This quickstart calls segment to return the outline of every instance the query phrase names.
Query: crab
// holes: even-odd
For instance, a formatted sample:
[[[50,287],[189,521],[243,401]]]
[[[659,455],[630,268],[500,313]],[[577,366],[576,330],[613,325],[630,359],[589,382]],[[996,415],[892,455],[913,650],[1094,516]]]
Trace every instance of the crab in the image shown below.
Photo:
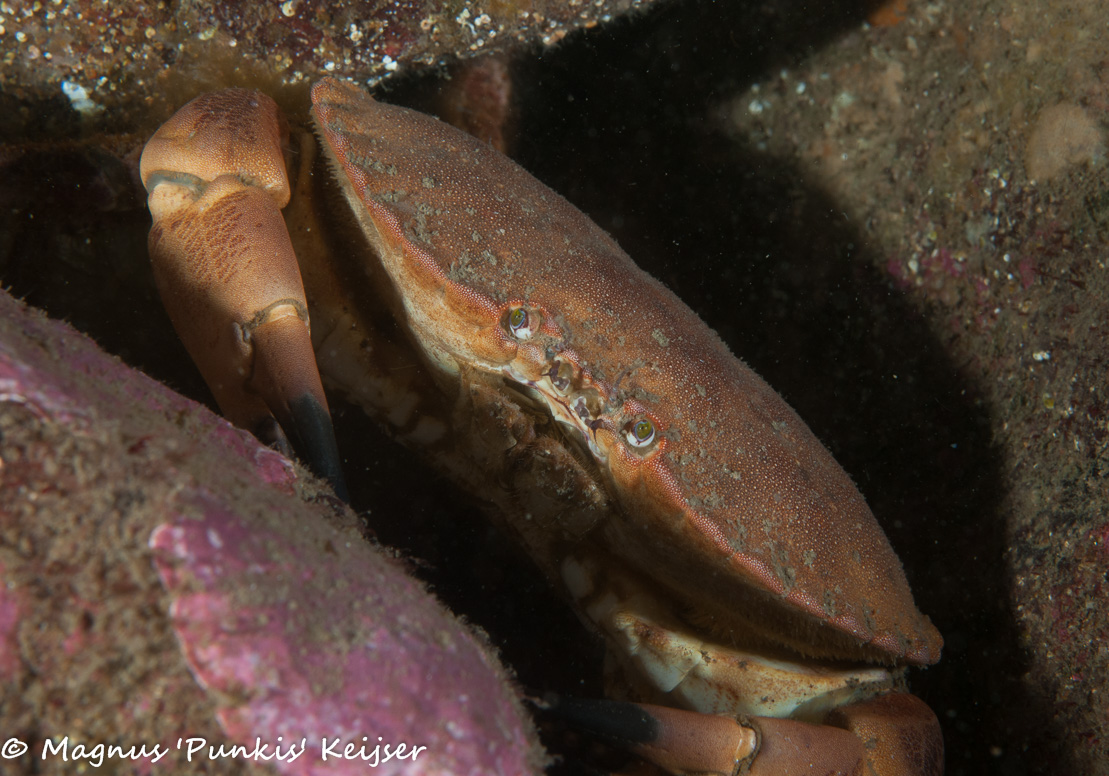
[[[160,128],[144,149],[140,170],[154,220],[149,242],[156,282],[175,327],[227,417],[283,449],[294,449],[343,496],[345,487],[323,385],[358,404],[480,500],[611,648],[610,684],[641,723],[614,731],[639,753],[673,773],[835,773],[930,774],[942,772],[943,744],[935,714],[904,687],[904,668],[938,661],[943,638],[916,606],[900,563],[858,490],[798,416],[679,299],[644,272],[586,216],[500,153],[430,116],[376,101],[353,85],[327,77],[311,89],[311,115],[317,137],[283,118],[274,101],[258,92],[230,90],[198,97]],[[612,717],[612,707],[573,706],[588,717]]]

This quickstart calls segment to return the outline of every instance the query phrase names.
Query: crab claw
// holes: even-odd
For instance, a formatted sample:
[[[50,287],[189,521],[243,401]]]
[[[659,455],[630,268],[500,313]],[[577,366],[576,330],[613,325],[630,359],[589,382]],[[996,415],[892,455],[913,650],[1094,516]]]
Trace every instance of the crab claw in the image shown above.
[[[551,711],[575,726],[610,741],[672,773],[679,774],[703,774],[707,776],[733,776],[741,764],[747,762],[757,750],[757,735],[754,729],[728,717],[708,715],[659,706],[618,701],[568,698],[548,698],[547,703]]]
[[[297,263],[280,210],[289,202],[290,192],[283,151],[288,133],[275,102],[258,92],[231,89],[193,99],[160,128],[144,149],[139,167],[154,222],[148,240],[156,285],[176,330],[206,380],[226,418],[287,452],[290,444],[315,472],[329,481],[340,498],[347,499],[334,432],[311,344],[306,298]]]
[[[674,774],[777,776],[798,773],[893,776],[924,774],[935,776],[943,772],[942,739],[935,716],[923,702],[908,694],[892,693],[833,711],[822,724],[759,716],[718,716],[648,704],[613,701],[558,698],[549,702],[552,711],[581,729],[602,736]]]

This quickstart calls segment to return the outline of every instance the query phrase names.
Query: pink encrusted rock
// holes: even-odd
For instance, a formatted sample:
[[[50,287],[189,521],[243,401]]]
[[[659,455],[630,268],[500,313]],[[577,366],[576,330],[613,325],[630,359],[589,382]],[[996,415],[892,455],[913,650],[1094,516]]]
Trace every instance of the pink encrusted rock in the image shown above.
[[[279,535],[259,531],[208,494],[194,494],[189,501],[197,517],[182,516],[157,528],[151,538],[158,570],[173,599],[171,616],[194,676],[222,699],[218,713],[222,728],[236,741],[264,740],[307,745],[307,752],[295,761],[276,764],[280,771],[292,774],[363,774],[367,766],[360,755],[354,760],[334,759],[349,744],[371,756],[378,743],[413,754],[381,764],[375,772],[434,774],[520,773],[526,770],[517,705],[510,693],[490,691],[490,678],[499,676],[500,669],[473,637],[431,605],[424,589],[384,557],[339,536],[323,522],[299,522],[293,509],[285,516],[296,529]]]
[[[168,753],[156,763],[148,756],[112,763],[121,773],[213,773],[364,774],[377,756],[376,774],[522,774],[538,772],[544,760],[530,721],[490,647],[442,607],[402,566],[363,537],[357,518],[326,491],[299,478],[289,462],[202,408],[104,354],[86,338],[0,293],[0,672],[0,730],[28,744],[28,753],[5,764],[50,773],[73,772],[74,760],[40,759],[45,740],[161,747]],[[384,746],[405,746],[402,756],[385,759]],[[189,740],[205,743],[188,761]],[[227,754],[236,743],[245,747],[236,758]]]

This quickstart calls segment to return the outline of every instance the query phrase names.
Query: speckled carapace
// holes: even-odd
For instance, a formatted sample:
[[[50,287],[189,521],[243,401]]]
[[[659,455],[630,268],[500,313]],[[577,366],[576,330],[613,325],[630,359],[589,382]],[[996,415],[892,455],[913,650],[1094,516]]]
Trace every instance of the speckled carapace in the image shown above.
[[[802,654],[829,657],[864,655],[886,662],[934,663],[943,643],[933,624],[916,609],[899,561],[855,486],[800,418],[679,299],[643,271],[590,219],[511,161],[455,129],[416,112],[376,102],[358,90],[329,79],[314,89],[315,114],[328,148],[380,236],[376,240],[393,281],[408,288],[404,307],[409,324],[429,352],[451,352],[453,360],[534,384],[561,367],[573,387],[562,392],[568,405],[581,392],[593,406],[587,426],[605,462],[603,476],[621,505],[592,538],[614,555],[643,570],[695,612],[733,640],[784,642]],[[626,425],[642,416],[654,423],[657,442],[639,453],[624,441]],[[540,331],[525,343],[512,336],[504,320],[515,309],[542,320]]]

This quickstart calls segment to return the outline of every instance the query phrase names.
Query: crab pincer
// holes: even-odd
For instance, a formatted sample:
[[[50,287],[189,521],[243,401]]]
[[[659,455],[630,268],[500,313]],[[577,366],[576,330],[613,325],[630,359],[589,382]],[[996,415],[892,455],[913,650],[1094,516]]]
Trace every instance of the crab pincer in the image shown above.
[[[291,194],[284,156],[289,131],[275,103],[265,95],[245,90],[228,90],[195,98],[160,128],[143,150],[140,170],[154,222],[148,240],[155,281],[175,328],[200,370],[225,417],[287,453],[291,445],[315,472],[329,481],[341,499],[347,498],[334,432],[311,343],[307,302],[297,263],[280,211],[288,202]]]
[[[614,743],[675,774],[705,776],[780,776],[797,773],[860,774],[941,774],[943,759],[942,737],[935,717],[923,701],[908,693],[892,693],[837,709],[820,724],[771,717],[712,715],[652,704],[572,698],[548,698],[546,705],[552,712],[576,727]]]

